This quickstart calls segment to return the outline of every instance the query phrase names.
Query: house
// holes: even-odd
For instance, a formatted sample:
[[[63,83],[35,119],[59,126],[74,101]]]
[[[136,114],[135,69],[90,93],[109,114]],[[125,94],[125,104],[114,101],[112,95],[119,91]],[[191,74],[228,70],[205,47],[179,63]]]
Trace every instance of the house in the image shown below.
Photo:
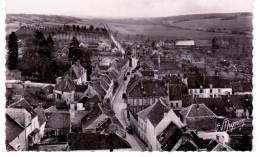
[[[67,104],[69,104],[74,101],[74,96],[76,88],[76,84],[68,77],[64,77],[66,78],[61,78],[56,84],[53,91],[55,96],[56,101],[66,101]]]
[[[6,124],[5,122],[6,128],[5,132],[6,134],[6,150],[9,151],[18,151],[27,150],[28,148],[27,144],[25,128],[18,123],[12,118],[7,114],[6,115]]]
[[[210,131],[214,131],[218,128],[216,128],[217,122],[217,116],[204,104],[193,104],[188,107],[185,108],[181,111],[180,112],[183,118],[183,122],[186,126],[187,124],[188,129],[193,130]]]
[[[83,84],[85,85],[76,85],[74,97],[74,100],[77,101],[82,97],[85,96],[85,93],[89,86],[88,84]]]
[[[189,93],[191,95],[194,97],[205,98],[220,97],[223,95],[231,95],[232,93],[232,88],[229,80],[227,79],[222,78],[218,76],[201,76],[197,75],[199,76],[188,76],[187,80]]]
[[[177,116],[172,109],[170,109],[162,98],[158,100],[152,105],[141,111],[137,113],[138,117],[138,134],[143,141],[148,145],[149,150],[160,150],[161,146],[160,142],[158,141],[157,137],[163,130],[167,128],[170,123],[174,123],[180,130],[183,126],[183,124]]]
[[[193,40],[179,40],[181,41],[176,41],[175,44],[176,47],[194,47],[195,45],[195,41]]]
[[[34,110],[36,113],[38,117],[39,129],[39,137],[41,140],[44,136],[45,124],[46,126],[47,119],[45,115],[44,109],[40,106],[36,107]]]
[[[252,95],[252,89],[253,87],[251,82],[235,82],[237,83],[232,83],[232,91],[234,95]]]
[[[224,100],[225,106],[226,106],[231,109],[232,112],[230,114],[231,116],[239,118],[250,118],[252,115],[252,107],[253,109],[252,102],[252,95],[230,95],[232,96],[227,96],[223,97],[223,102]]]
[[[218,116],[222,116],[227,117],[228,115],[226,108],[227,107],[225,101],[224,102],[223,98],[196,98],[196,102],[199,104],[204,104],[212,111]],[[193,103],[195,103],[194,101]]]
[[[171,108],[181,108],[182,106],[182,85],[180,84],[173,84],[169,85],[169,103]]]
[[[160,145],[159,148],[160,151],[171,151],[176,144],[177,144],[179,140],[182,136],[182,134],[183,134],[181,129],[176,125],[172,122],[170,122],[170,124],[156,137]]]
[[[140,72],[139,72],[142,78],[147,79],[154,79],[155,78],[155,74],[153,70],[140,70]]]
[[[54,98],[53,89],[54,91],[54,86],[52,85],[45,85],[45,86],[41,88],[42,93],[44,94],[45,98],[49,99],[53,99]]]
[[[40,141],[39,132],[39,122],[37,113],[36,113],[28,102],[23,98],[8,106],[8,108],[6,108],[6,114],[7,114],[20,125],[24,128],[27,147],[39,142]]]
[[[85,68],[78,62],[80,61],[78,61],[74,63],[71,67],[65,74],[66,75],[76,84],[79,85],[85,84],[87,81],[87,72]]]
[[[68,136],[69,151],[70,150],[74,151],[77,150],[96,150],[94,151],[103,150],[115,151],[114,150],[120,151],[125,150],[129,150],[132,148],[131,147],[128,142],[114,133],[107,134],[95,133],[70,133]]]
[[[45,111],[46,118],[47,120],[44,133],[45,137],[60,137],[64,140],[66,140],[67,134],[69,133],[70,129],[70,113],[68,110],[62,109],[57,109],[57,107],[56,106],[52,106],[48,108]]]
[[[150,105],[156,102],[160,97],[167,98],[168,95],[167,90],[166,84],[161,80],[154,80],[156,79],[150,80],[145,80],[141,79],[141,80],[134,82],[133,83],[130,87],[127,88],[127,101],[128,105],[132,106],[145,105]]]

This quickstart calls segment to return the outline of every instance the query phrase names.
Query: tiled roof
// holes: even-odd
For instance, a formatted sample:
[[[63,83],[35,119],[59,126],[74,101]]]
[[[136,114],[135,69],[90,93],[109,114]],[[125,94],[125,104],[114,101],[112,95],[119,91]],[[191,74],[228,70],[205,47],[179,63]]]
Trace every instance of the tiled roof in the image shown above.
[[[70,150],[99,150],[118,149],[127,149],[131,148],[131,147],[128,142],[123,139],[114,133],[110,135],[103,134],[97,133],[70,133],[68,136],[68,143],[70,147]]]
[[[67,112],[46,112],[45,114],[47,118],[47,122],[45,128],[56,129],[70,129],[70,114],[69,112],[65,113]]]
[[[47,121],[44,110],[42,107],[38,106],[38,107],[34,109],[34,110],[38,116],[39,125],[41,126],[43,123]]]
[[[182,89],[181,84],[172,84],[170,85],[169,86],[169,99],[170,101],[175,100],[181,100],[182,98]]]
[[[100,96],[101,98],[105,96],[106,95],[106,91],[102,88],[99,81],[97,81],[96,83],[95,81],[93,88],[94,86],[94,88]]]
[[[57,85],[56,83],[54,90],[66,92],[71,92],[75,90],[76,89],[76,85],[72,80],[67,77],[63,78]]]
[[[90,105],[89,103],[89,109],[90,107],[89,111],[90,110],[87,115],[83,118],[81,124],[82,122],[82,127],[85,128],[98,118],[102,113],[101,109],[99,108],[98,104],[96,104]]]
[[[252,89],[253,87],[251,82],[235,82],[237,83],[232,83],[232,88],[233,92],[252,92]]]
[[[102,79],[108,84],[112,83],[111,82],[111,79],[107,76],[109,75],[104,74],[101,78]]]
[[[192,89],[196,88],[200,88],[201,84],[203,88],[210,88],[210,84],[212,84],[212,88],[231,88],[231,85],[229,80],[227,79],[221,78],[218,76],[188,76],[188,87]]]
[[[148,107],[143,110],[141,110],[141,111],[137,113],[138,117],[144,120],[148,117],[147,116],[153,108],[155,106],[153,105],[152,105]],[[131,105],[130,107],[132,107]],[[133,107],[135,107],[134,105]]]
[[[189,118],[204,117],[216,117],[215,113],[212,112],[208,107],[203,104],[194,104],[190,105],[190,106],[186,108],[181,111],[181,114],[187,118],[187,117]]]
[[[35,111],[33,109],[31,105],[23,98],[14,103],[10,105],[9,104],[9,108],[17,108],[24,109],[31,114],[32,118],[33,118],[37,115]]]
[[[109,89],[109,85],[107,83],[104,79],[100,79],[100,84],[102,88],[103,86],[104,90],[108,91],[107,90]]]
[[[192,95],[184,94],[186,95],[182,95],[182,107],[187,107],[194,103],[194,101]]]
[[[163,103],[161,99],[159,99],[153,106],[149,113],[148,113],[147,117],[155,128],[164,117],[164,114],[168,112],[169,110],[169,108]]]
[[[182,137],[182,133],[181,129],[176,126],[172,121],[157,137],[157,139],[161,145],[162,150],[165,151],[171,151],[175,145],[180,139]]]
[[[141,70],[140,72],[142,75],[143,76],[153,77],[154,75],[154,71],[152,70]]]
[[[165,81],[157,80],[140,80],[139,82],[134,84],[136,86],[133,86],[131,90],[128,91],[129,96],[132,97],[141,97],[158,96],[167,96],[167,91],[166,86],[164,82]]]
[[[237,109],[243,109],[247,108],[252,107],[252,96],[248,95],[233,95],[229,96],[224,96],[223,98],[225,105],[225,106],[234,107]]]
[[[78,92],[84,93],[88,88],[88,85],[76,85],[76,87],[75,91]]]
[[[196,98],[196,102],[199,104],[205,104],[208,108],[219,116],[226,116],[227,114],[226,110],[225,109],[225,104],[222,98]]]
[[[69,69],[68,73],[71,79],[77,79],[81,77],[86,71],[86,69],[81,65],[79,64],[81,63],[74,63],[70,69]]]
[[[6,130],[6,142],[8,143],[15,139],[24,129],[21,125],[20,125],[7,114],[6,115],[6,124],[5,122]]]

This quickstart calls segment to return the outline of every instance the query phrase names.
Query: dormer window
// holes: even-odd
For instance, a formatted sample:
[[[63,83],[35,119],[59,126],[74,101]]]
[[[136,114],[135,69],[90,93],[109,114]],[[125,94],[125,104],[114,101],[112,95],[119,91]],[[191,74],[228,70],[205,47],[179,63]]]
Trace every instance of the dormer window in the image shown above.
[[[209,84],[209,87],[212,88],[213,88],[213,84]]]
[[[201,84],[200,86],[201,90],[203,87]]]

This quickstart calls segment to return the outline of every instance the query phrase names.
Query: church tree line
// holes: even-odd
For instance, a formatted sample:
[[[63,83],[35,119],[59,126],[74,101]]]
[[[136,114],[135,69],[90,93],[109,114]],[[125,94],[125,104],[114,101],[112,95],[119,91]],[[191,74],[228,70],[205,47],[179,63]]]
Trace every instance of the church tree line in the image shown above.
[[[13,31],[8,37],[7,42],[7,58],[6,67],[10,70],[20,70],[22,74],[24,80],[38,81],[41,82],[55,83],[56,78],[63,75],[70,67],[73,63],[79,60],[83,67],[87,68],[88,78],[86,79],[90,80],[90,75],[92,71],[91,60],[90,61],[91,56],[91,52],[87,51],[84,47],[79,47],[79,42],[74,36],[69,46],[69,50],[68,59],[70,62],[69,64],[61,61],[58,61],[55,57],[55,53],[57,49],[55,45],[51,35],[46,38],[42,32],[37,29],[31,36],[26,39],[25,44],[25,49],[22,58],[18,60],[18,40],[16,35]]]

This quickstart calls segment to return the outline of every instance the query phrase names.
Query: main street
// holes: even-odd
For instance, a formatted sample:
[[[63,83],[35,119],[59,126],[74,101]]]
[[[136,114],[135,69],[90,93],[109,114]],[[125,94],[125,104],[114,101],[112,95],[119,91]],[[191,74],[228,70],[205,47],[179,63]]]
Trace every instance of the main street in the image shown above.
[[[130,80],[130,75],[128,75],[127,78],[120,87],[120,88],[112,102],[114,111],[116,116],[124,128],[126,129],[127,125],[128,127],[128,122],[126,118],[126,111],[127,105],[125,101],[122,97],[123,94],[126,90],[127,85]],[[134,151],[144,151],[145,149],[145,148],[139,139],[134,135],[130,134],[126,132],[126,139],[129,143]],[[131,72],[137,65],[137,60],[136,58],[132,58],[132,67],[129,68],[129,72],[131,73]]]

